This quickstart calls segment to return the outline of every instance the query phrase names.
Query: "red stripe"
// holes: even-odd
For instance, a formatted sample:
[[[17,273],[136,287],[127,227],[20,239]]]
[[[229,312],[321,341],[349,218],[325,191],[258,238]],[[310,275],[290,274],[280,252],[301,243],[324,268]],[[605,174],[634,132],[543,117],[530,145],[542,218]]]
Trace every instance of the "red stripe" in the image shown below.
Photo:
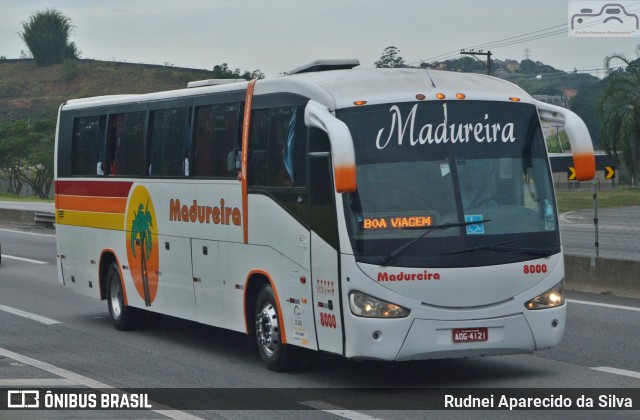
[[[55,181],[55,190],[56,194],[61,195],[91,196],[100,197],[128,197],[133,182],[127,181]]]

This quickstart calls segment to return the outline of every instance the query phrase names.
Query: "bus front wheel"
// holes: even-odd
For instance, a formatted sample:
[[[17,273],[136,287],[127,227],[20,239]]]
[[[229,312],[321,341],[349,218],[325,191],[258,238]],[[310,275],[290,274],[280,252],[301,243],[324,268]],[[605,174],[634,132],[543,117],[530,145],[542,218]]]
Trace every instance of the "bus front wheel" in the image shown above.
[[[297,366],[299,359],[299,349],[290,345],[283,344],[282,339],[282,322],[279,317],[277,306],[272,287],[266,283],[261,289],[258,295],[256,307],[255,322],[255,333],[258,349],[262,359],[270,370],[277,371],[285,371],[293,369]]]

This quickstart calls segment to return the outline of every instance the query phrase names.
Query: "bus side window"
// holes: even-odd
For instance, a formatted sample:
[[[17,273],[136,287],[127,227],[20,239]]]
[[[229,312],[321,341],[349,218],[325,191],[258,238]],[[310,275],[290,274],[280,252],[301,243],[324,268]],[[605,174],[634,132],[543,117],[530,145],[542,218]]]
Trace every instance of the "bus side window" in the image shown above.
[[[142,111],[122,114],[109,115],[109,125],[107,135],[107,148],[106,146],[107,167],[105,173],[112,175],[141,176],[145,174],[144,153],[144,126],[146,113]]]
[[[198,106],[195,110],[194,148],[193,165],[194,163],[194,174],[197,176],[211,176],[211,162],[213,151],[212,143],[213,131],[213,106],[210,105],[206,106]]]
[[[89,116],[85,117],[75,118],[74,123],[72,137],[72,151],[71,174],[79,176],[102,175],[101,171],[104,152],[104,133],[106,121],[106,116]]]
[[[249,143],[249,176],[248,180],[250,186],[263,186],[267,185],[268,173],[268,151],[269,129],[269,123],[270,109],[254,110],[251,121],[251,133]]]
[[[252,119],[252,129],[249,148],[250,160],[250,173],[249,184],[270,187],[285,187],[304,186],[306,182],[305,166],[305,130],[302,118],[303,113],[301,107],[288,106],[254,111]]]
[[[328,135],[323,131],[316,128],[310,129],[309,152],[330,152],[331,150],[330,141]]]
[[[198,106],[195,111],[194,150],[192,162],[195,167],[193,172],[195,176],[236,178],[239,166],[237,166],[240,155],[239,116],[241,108],[239,103]]]
[[[110,115],[109,118],[108,127],[106,137],[106,145],[105,160],[103,166],[104,173],[107,175],[114,175],[117,173],[118,159],[118,147],[119,139],[122,135],[121,133],[123,126],[123,114],[117,114],[115,115]]]
[[[240,103],[234,103],[232,104],[222,104],[217,106],[214,115],[214,130],[216,134],[214,141],[214,146],[216,153],[216,159],[214,160],[213,175],[221,177],[237,177],[237,172],[240,168],[240,151],[241,147],[240,142],[239,127]]]
[[[166,176],[177,177],[189,175],[189,158],[188,151],[190,146],[188,123],[188,108],[177,108],[164,110],[154,111],[150,113],[150,125],[151,131],[150,140],[151,154],[148,172],[149,176]]]

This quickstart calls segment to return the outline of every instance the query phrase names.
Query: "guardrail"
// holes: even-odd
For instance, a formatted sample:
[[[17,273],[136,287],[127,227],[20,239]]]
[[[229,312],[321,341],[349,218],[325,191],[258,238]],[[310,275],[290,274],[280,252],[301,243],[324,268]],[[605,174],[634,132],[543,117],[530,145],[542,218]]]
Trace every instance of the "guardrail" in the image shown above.
[[[44,225],[48,227],[52,227],[55,223],[55,213],[47,212],[35,212],[34,219],[34,223],[38,225]]]

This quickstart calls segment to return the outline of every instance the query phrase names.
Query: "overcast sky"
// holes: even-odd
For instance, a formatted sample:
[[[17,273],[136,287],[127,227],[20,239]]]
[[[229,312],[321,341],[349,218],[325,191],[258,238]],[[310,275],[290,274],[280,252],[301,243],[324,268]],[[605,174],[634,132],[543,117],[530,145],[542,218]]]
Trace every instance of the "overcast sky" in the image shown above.
[[[31,13],[49,8],[56,8],[71,19],[75,30],[70,40],[76,43],[82,58],[156,64],[168,63],[181,67],[208,69],[224,62],[243,71],[261,69],[269,78],[318,58],[358,58],[364,67],[373,67],[386,46],[395,45],[408,64],[436,58],[455,58],[459,49],[494,42],[490,49],[497,59],[524,59],[526,48],[531,59],[568,71],[602,68],[604,56],[618,51],[635,59],[635,46],[640,43],[640,37],[570,38],[565,31],[569,13],[568,0],[206,0],[57,0],[0,0],[0,56],[17,59],[26,47],[17,34]],[[517,41],[519,35],[542,36],[554,30],[563,33],[500,47],[495,46],[495,40]],[[632,1],[633,11],[640,14],[640,2]]]

